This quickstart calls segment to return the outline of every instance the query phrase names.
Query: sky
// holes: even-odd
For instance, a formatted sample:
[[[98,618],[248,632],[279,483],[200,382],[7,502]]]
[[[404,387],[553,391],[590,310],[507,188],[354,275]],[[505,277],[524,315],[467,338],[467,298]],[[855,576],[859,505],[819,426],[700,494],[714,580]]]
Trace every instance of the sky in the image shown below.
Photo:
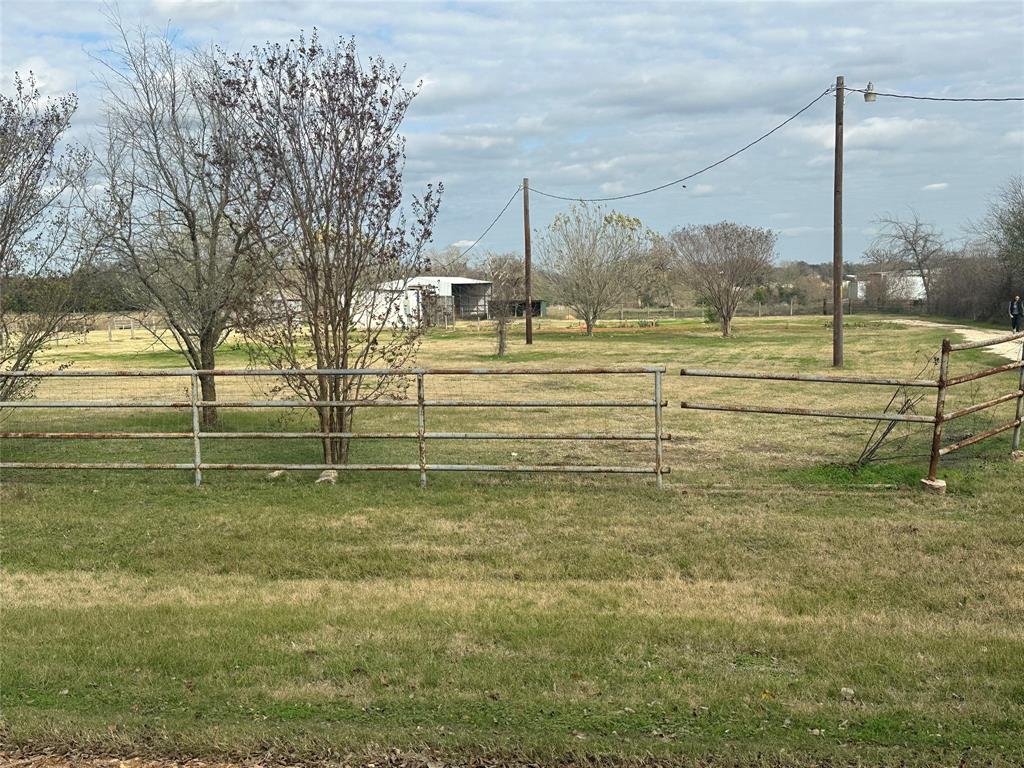
[[[871,80],[878,91],[949,97],[1024,96],[1024,2],[750,2],[332,2],[305,0],[121,0],[117,6],[124,21],[170,32],[181,47],[219,45],[233,52],[317,28],[324,40],[354,35],[361,56],[381,56],[404,67],[408,84],[422,83],[406,119],[406,191],[413,195],[430,182],[444,181],[445,192],[433,246],[469,247],[493,220],[525,176],[533,189],[574,197],[612,196],[643,190],[690,173],[738,149],[802,108],[844,74],[847,86],[862,88]],[[880,98],[872,105],[850,92],[845,119],[845,253],[852,262],[871,244],[879,216],[918,214],[951,238],[960,237],[1010,175],[1024,173],[1024,102],[948,103]],[[779,261],[825,262],[831,260],[834,99],[830,94],[766,141],[680,187],[607,204],[664,233],[681,226],[729,220],[776,230]],[[9,93],[14,71],[32,70],[46,95],[76,91],[81,101],[73,136],[86,143],[94,138],[102,109],[95,59],[112,44],[103,4],[89,0],[0,0],[0,82]],[[522,206],[518,199],[471,253],[522,249]],[[532,194],[530,219],[534,229],[543,229],[568,203]]]

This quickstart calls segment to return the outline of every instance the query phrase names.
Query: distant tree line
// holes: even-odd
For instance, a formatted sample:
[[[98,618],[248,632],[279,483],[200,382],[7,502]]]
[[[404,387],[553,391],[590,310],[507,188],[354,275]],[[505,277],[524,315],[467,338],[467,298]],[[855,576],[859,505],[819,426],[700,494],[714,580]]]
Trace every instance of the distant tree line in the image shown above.
[[[81,265],[69,273],[37,274],[19,274],[10,276],[5,282],[0,301],[7,312],[23,314],[43,311],[46,305],[55,294],[67,296],[66,309],[73,314],[100,313],[133,313],[145,310],[146,304],[135,300],[125,289],[125,275],[120,266],[106,263],[90,263]]]

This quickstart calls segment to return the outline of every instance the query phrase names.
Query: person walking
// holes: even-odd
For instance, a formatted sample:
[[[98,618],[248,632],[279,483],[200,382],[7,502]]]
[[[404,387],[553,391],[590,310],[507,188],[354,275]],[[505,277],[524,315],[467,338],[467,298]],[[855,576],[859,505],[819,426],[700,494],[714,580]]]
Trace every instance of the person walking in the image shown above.
[[[1016,333],[1021,331],[1022,319],[1024,319],[1024,302],[1019,295],[1017,295],[1010,301],[1009,308],[1009,313],[1011,320],[1013,332]]]

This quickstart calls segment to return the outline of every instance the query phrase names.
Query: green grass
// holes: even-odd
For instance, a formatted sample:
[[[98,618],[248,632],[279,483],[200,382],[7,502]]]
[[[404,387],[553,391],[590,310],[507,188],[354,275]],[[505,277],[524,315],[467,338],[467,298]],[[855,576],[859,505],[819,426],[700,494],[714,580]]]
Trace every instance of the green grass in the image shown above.
[[[431,749],[444,758],[659,760],[734,765],[844,763],[1014,765],[1024,761],[1024,645],[1022,472],[1006,458],[1006,435],[943,464],[949,495],[926,496],[915,487],[927,460],[897,457],[859,469],[851,466],[871,427],[861,423],[687,412],[671,406],[666,412],[671,475],[660,493],[650,479],[435,475],[423,491],[415,473],[346,474],[335,487],[311,484],[316,473],[292,473],[274,482],[257,473],[209,472],[198,490],[187,473],[5,472],[0,494],[2,546],[2,741],[7,747],[143,754],[318,759],[338,754]],[[737,339],[723,340],[696,321],[602,331],[592,340],[559,328],[542,328],[532,350],[517,344],[509,361],[555,365],[662,363],[670,366],[827,371],[829,334],[819,318],[739,320]],[[881,409],[892,392],[684,379],[666,376],[666,398],[778,403],[866,410]],[[850,372],[911,376],[936,348],[942,332],[860,317],[848,331]],[[649,415],[532,410],[511,415],[453,409],[431,414],[428,429],[650,429]],[[648,396],[649,378],[434,382],[436,395],[529,396]],[[511,449],[532,460],[649,462],[650,447],[476,444],[431,445],[431,460],[507,461]],[[4,459],[130,460],[189,455],[189,444],[3,442]],[[188,429],[188,414],[98,412],[68,425],[68,414],[20,413],[4,424],[83,429]],[[424,346],[424,364],[490,363],[491,337],[471,329],[433,335]],[[318,460],[315,444],[210,440],[207,460]],[[225,429],[301,428],[302,418],[225,411]],[[415,444],[358,442],[356,460],[413,460]],[[360,429],[412,429],[415,414],[388,409],[361,418]],[[994,376],[958,397],[964,402],[1000,391],[1009,378]],[[131,367],[132,353],[98,353],[85,367]],[[982,352],[956,359],[962,370],[995,362]],[[926,450],[928,434],[909,434],[904,452]],[[990,423],[980,417],[956,429],[968,432]],[[78,355],[63,346],[52,359]]]

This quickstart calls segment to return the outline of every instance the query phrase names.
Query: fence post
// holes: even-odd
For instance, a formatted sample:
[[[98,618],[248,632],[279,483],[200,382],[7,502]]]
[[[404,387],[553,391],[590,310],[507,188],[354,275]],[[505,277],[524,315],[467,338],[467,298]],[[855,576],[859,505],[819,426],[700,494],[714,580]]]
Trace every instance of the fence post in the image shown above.
[[[662,371],[657,369],[654,373],[654,381],[655,437],[655,447],[656,451],[655,460],[656,484],[660,490],[663,486],[662,466],[663,460],[662,429]]]
[[[420,487],[423,488],[427,486],[426,457],[425,416],[425,397],[424,374],[422,371],[416,373],[417,381],[417,401],[418,423],[417,437],[418,443],[418,458],[420,469]]]
[[[199,378],[197,373],[193,372],[190,377],[190,400],[192,419],[193,453],[194,475],[194,483],[197,488],[202,482],[200,438],[200,410],[199,406],[200,394]]]
[[[1013,431],[1012,444],[1012,451],[1015,453],[1020,450],[1021,438],[1021,422],[1024,417],[1024,366],[1022,366],[1020,372],[1018,390],[1019,392],[1016,407],[1016,420],[1017,424]],[[1019,357],[1020,362],[1024,362],[1024,340],[1021,343],[1021,351]]]
[[[943,428],[944,409],[949,369],[949,361],[951,350],[951,344],[949,338],[944,338],[942,344],[940,358],[933,437],[928,476],[922,483],[927,489],[942,493],[945,489],[945,483],[937,479]]]

